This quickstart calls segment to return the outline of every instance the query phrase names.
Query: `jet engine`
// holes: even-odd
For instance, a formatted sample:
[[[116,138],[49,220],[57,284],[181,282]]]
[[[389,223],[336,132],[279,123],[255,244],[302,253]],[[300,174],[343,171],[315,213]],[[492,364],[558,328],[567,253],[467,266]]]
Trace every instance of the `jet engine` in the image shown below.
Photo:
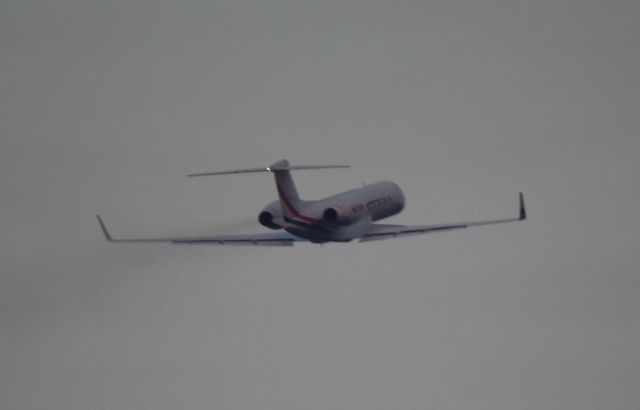
[[[363,215],[363,210],[361,205],[359,206],[354,206],[350,207],[346,206],[339,206],[329,207],[324,210],[322,214],[322,217],[325,222],[332,223],[340,225],[348,225],[353,223],[359,220]]]
[[[258,220],[260,224],[268,228],[276,230],[282,229],[283,222],[283,218],[280,203],[278,199],[265,206],[258,216]]]

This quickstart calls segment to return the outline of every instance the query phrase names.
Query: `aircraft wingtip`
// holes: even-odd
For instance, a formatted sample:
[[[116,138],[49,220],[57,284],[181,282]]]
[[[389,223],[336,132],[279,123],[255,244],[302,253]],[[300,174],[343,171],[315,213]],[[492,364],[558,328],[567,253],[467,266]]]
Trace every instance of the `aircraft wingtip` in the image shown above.
[[[112,242],[113,240],[102,219],[100,215],[97,214],[96,217],[98,221],[104,236],[107,241]]]
[[[519,199],[520,211],[519,220],[523,220],[527,219],[527,215],[524,198],[523,192],[520,192],[519,195]]]

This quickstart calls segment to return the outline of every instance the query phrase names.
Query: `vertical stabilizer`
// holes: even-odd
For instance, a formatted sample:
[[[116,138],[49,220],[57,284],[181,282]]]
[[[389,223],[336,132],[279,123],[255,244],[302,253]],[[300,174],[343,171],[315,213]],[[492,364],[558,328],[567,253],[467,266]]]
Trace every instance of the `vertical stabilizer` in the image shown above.
[[[262,172],[272,172],[274,175],[283,215],[291,219],[296,218],[307,223],[316,223],[316,219],[305,216],[298,212],[305,202],[301,200],[292,178],[290,170],[312,170],[325,169],[348,168],[348,165],[301,165],[291,166],[288,161],[283,159],[265,167],[236,169],[232,170],[208,172],[204,172],[188,174],[189,177],[219,175],[238,174]]]
[[[298,224],[315,224],[318,220],[302,213],[303,202],[300,198],[292,178],[290,171],[293,169],[303,169],[300,167],[291,167],[287,160],[279,160],[266,168],[274,174],[276,184],[283,216],[286,223]]]
[[[284,216],[295,216],[297,213],[297,208],[301,200],[291,175],[289,164],[287,160],[280,160],[270,165],[267,169],[274,174],[275,181]]]

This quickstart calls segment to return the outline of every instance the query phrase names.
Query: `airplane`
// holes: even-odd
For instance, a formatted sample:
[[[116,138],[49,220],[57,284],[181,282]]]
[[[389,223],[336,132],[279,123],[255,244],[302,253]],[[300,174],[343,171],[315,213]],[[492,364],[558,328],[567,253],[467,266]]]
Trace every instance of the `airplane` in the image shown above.
[[[277,246],[293,246],[294,242],[304,241],[321,244],[329,242],[349,242],[355,239],[365,242],[460,229],[476,226],[492,225],[525,220],[527,216],[523,193],[519,192],[519,216],[511,218],[431,225],[396,225],[373,223],[379,220],[398,214],[403,210],[405,203],[404,194],[395,183],[387,181],[378,182],[353,189],[319,200],[310,201],[300,199],[290,171],[319,169],[348,168],[348,165],[319,165],[293,166],[283,159],[265,167],[188,174],[189,177],[267,172],[274,175],[279,199],[268,203],[258,215],[258,220],[261,225],[279,232],[253,234],[185,237],[141,238],[116,238],[112,237],[101,217],[96,215],[106,241],[118,243],[163,243],[186,244],[241,245]]]

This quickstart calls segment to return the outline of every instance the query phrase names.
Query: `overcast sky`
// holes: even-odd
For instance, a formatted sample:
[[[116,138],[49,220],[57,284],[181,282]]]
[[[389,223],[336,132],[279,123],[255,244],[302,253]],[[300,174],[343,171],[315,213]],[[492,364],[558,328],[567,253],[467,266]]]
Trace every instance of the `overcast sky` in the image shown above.
[[[640,183],[640,1],[581,1],[382,1],[286,0],[168,1],[4,0],[0,6],[0,398],[1,409],[493,409],[636,409],[640,400]],[[294,177],[303,198],[314,199],[376,180],[393,180],[403,188],[408,206],[391,223],[423,224],[516,216],[518,191],[525,191],[530,218],[527,222],[364,244],[299,245],[285,249],[113,244],[105,242],[93,215],[101,213],[115,236],[131,236],[263,232],[255,217],[276,195],[271,176],[259,174],[197,179],[184,178],[191,172],[266,165],[283,157],[295,164],[350,163],[353,169],[296,173]]]

